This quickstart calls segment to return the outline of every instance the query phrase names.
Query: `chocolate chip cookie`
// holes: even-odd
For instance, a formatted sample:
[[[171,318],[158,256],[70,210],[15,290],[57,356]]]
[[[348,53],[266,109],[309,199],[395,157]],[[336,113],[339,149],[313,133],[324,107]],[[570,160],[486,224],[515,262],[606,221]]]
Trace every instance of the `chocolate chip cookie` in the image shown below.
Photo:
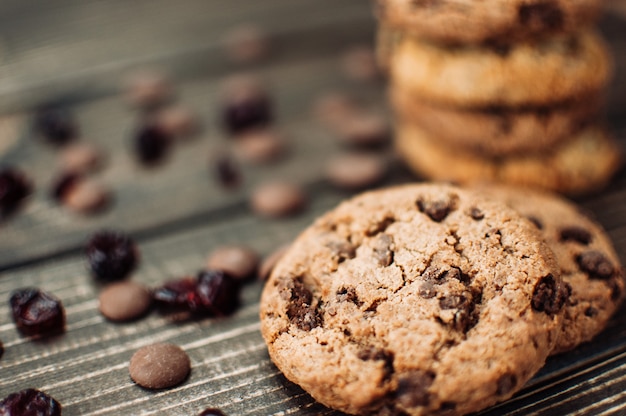
[[[583,342],[590,340],[603,329],[620,304],[624,290],[624,277],[618,257],[609,238],[601,226],[587,217],[572,203],[555,195],[532,190],[492,185],[479,188],[483,194],[502,200],[534,223],[556,256],[560,267],[563,281],[571,287],[571,295],[565,305],[563,325],[553,354],[570,350]]]
[[[393,106],[396,113],[400,118],[417,124],[431,135],[453,146],[490,156],[503,156],[518,153],[543,151],[557,145],[597,118],[603,107],[599,97],[589,97],[588,99],[551,107],[523,107],[513,108],[498,106],[483,108],[464,108],[434,105],[427,103],[399,88],[393,88],[390,93]]]
[[[552,37],[535,42],[520,43],[507,46],[477,46],[467,45],[446,47],[405,35],[395,49],[390,68],[393,84],[419,97],[424,101],[455,106],[475,107],[506,106],[546,106],[596,94],[606,86],[611,77],[612,65],[606,46],[598,34],[592,30],[584,30],[568,36]]]
[[[466,414],[510,397],[539,369],[556,342],[567,292],[561,281],[555,258],[532,224],[501,202],[487,200],[472,192],[441,184],[413,184],[369,192],[347,201],[318,219],[298,237],[275,267],[263,291],[260,310],[261,328],[271,358],[288,379],[298,384],[323,404],[353,414]]]
[[[591,126],[568,138],[564,143],[547,151],[502,157],[491,157],[477,153],[461,152],[430,135],[414,123],[398,123],[395,144],[398,152],[410,168],[419,174],[431,179],[467,184],[485,181],[490,181],[542,188],[569,194],[580,194],[596,191],[605,186],[620,166],[622,161],[622,150],[617,142],[603,128]]]
[[[377,0],[377,16],[379,20],[408,31],[417,36],[445,43],[476,43],[489,42],[498,39],[507,39],[514,41],[563,33],[570,33],[595,22],[602,7],[602,0],[494,0],[486,1],[464,0]]]

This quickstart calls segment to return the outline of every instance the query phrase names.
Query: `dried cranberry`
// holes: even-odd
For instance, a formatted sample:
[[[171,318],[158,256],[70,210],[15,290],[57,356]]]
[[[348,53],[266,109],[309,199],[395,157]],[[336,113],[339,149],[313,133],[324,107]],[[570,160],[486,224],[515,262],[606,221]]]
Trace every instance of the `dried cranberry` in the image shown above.
[[[231,188],[235,187],[240,184],[241,178],[240,172],[233,160],[229,156],[225,155],[220,155],[214,162],[215,175],[218,181],[223,187]]]
[[[261,127],[269,124],[272,120],[271,109],[271,104],[268,96],[262,92],[237,95],[229,98],[224,106],[223,115],[223,123],[227,131],[232,134],[237,134],[252,128]]]
[[[168,282],[154,291],[153,296],[157,306],[164,310],[183,310],[202,315],[220,316],[232,313],[238,305],[239,285],[235,279],[222,271],[216,270],[206,270],[198,273],[197,278],[186,277]]]
[[[101,281],[107,282],[120,280],[126,277],[136,266],[138,262],[138,250],[133,240],[128,236],[120,232],[106,231],[102,231],[93,235],[86,244],[85,251],[90,269],[95,278]]]
[[[12,168],[5,168],[0,173],[0,219],[13,212],[20,204],[32,191],[32,186],[30,182],[22,172]]]
[[[54,106],[47,106],[38,110],[35,116],[34,127],[39,135],[49,143],[55,145],[63,145],[77,138],[78,134],[78,129],[71,113],[65,108]]]
[[[187,310],[195,310],[200,303],[200,302],[196,293],[197,279],[190,277],[185,277],[180,279],[169,281],[162,286],[153,291],[153,298],[159,308],[167,310],[171,309],[176,310],[180,309]]]
[[[0,415],[7,416],[60,416],[62,407],[60,403],[50,396],[45,393],[35,389],[30,388],[25,390],[11,394],[0,402]]]
[[[51,198],[60,203],[68,193],[71,188],[80,180],[80,175],[76,173],[68,172],[70,173],[64,173],[54,180],[51,189],[50,194]]]
[[[220,410],[216,408],[207,408],[198,415],[199,416],[225,416],[227,415]]]
[[[239,285],[237,281],[228,274],[220,270],[204,270],[199,273],[197,279],[197,291],[206,309],[215,315],[226,315],[234,312],[238,305]]]
[[[12,292],[10,299],[10,305],[12,312],[12,316],[18,330],[25,335],[42,335],[60,332],[64,331],[65,321],[65,314],[61,301],[52,295],[35,288],[23,288]]]
[[[162,128],[154,124],[146,124],[140,128],[136,134],[134,143],[136,156],[140,162],[146,165],[154,164],[160,162],[165,156],[168,150],[171,141],[169,137]]]

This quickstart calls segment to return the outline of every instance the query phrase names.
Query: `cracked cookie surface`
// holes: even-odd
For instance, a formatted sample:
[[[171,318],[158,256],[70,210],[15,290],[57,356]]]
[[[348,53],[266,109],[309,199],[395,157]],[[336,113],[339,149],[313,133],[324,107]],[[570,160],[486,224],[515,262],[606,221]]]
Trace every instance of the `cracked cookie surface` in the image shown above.
[[[572,203],[555,195],[534,190],[492,185],[480,188],[482,193],[502,200],[534,223],[555,254],[560,267],[563,281],[571,287],[571,294],[564,306],[563,325],[556,345],[552,354],[571,350],[581,343],[590,340],[604,328],[622,300],[624,291],[624,278],[619,259],[609,238],[601,226],[586,216]]]
[[[353,414],[466,414],[507,398],[520,388],[542,365],[555,344],[566,294],[554,256],[531,223],[502,203],[486,200],[471,192],[444,184],[414,184],[365,193],[345,202],[317,220],[299,236],[274,269],[263,291],[260,310],[261,330],[273,361],[289,380],[297,383],[324,405]]]

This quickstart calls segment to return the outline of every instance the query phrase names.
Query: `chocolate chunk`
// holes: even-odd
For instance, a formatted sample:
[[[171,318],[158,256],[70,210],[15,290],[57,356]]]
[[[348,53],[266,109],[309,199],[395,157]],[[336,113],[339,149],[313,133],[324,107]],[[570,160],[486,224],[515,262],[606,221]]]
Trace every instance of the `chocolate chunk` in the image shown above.
[[[179,347],[173,344],[163,343],[157,343],[145,346],[136,351],[130,360],[129,369],[130,377],[138,384],[143,387],[150,389],[160,389],[172,387],[184,381],[190,371],[190,360],[187,354]]]
[[[435,378],[435,374],[431,371],[415,370],[399,378],[398,385],[396,392],[396,400],[403,408],[411,408],[421,406],[427,406],[430,400],[429,388],[432,384]]]
[[[498,379],[497,384],[497,388],[496,395],[505,395],[511,392],[515,388],[517,383],[517,379],[515,375],[510,373],[505,373]]]
[[[419,293],[420,297],[427,299],[432,298],[437,295],[437,291],[435,285],[428,281],[426,281],[420,286]]]
[[[454,329],[459,331],[466,332],[477,323],[478,315],[475,310],[474,297],[468,292],[464,292],[460,294],[449,294],[445,295],[439,299],[439,305],[443,310],[456,309],[453,320],[451,324]]]
[[[291,323],[296,325],[300,329],[304,331],[308,331],[322,324],[322,317],[317,309],[313,305],[313,294],[304,284],[300,278],[293,280],[287,280],[282,282],[283,286],[281,289],[281,296],[289,302],[286,313]]]
[[[411,6],[415,8],[427,8],[439,6],[441,4],[441,0],[411,0]]]
[[[478,221],[483,219],[485,215],[483,211],[476,207],[472,207],[469,214],[471,218]]]
[[[612,264],[601,252],[594,250],[590,250],[577,255],[576,260],[581,270],[589,274],[590,278],[603,279],[609,279],[614,274],[615,270]]]
[[[427,282],[433,282],[437,284],[441,284],[441,281],[447,271],[439,269],[438,267],[434,266],[429,266],[422,274],[422,278]]]
[[[384,372],[385,370],[384,380],[388,380],[394,372],[393,361],[393,354],[389,352],[379,348],[372,346],[366,346],[357,353],[358,358],[364,361],[384,361]]]
[[[543,225],[541,221],[537,218],[533,216],[527,216],[527,219],[533,223],[536,227],[537,229],[541,230],[543,229]]]
[[[587,245],[591,242],[592,237],[591,233],[587,230],[581,227],[577,226],[569,226],[561,229],[560,234],[560,241],[573,241],[578,242],[582,244]]]
[[[533,293],[531,304],[533,309],[540,312],[544,312],[550,315],[558,312],[569,297],[569,288],[565,285],[558,285],[557,282],[551,274],[549,274],[540,279],[540,280],[535,286]]]
[[[585,316],[593,318],[593,317],[597,316],[598,312],[598,310],[592,306],[589,306],[584,312]]]
[[[385,217],[385,218],[379,221],[373,225],[369,227],[365,234],[370,237],[383,232],[392,224],[395,222],[395,219],[391,217]]]
[[[367,188],[377,184],[383,179],[386,173],[387,169],[386,163],[382,156],[377,154],[355,153],[346,153],[332,158],[328,162],[325,169],[325,173],[329,182],[337,188],[351,190],[359,190]]]
[[[356,249],[353,245],[348,242],[342,241],[333,241],[326,245],[331,251],[334,258],[337,258],[338,263],[342,263],[344,261],[348,259],[353,259],[356,255]]]
[[[337,301],[342,302],[351,302],[358,306],[359,306],[363,303],[359,301],[359,299],[355,289],[352,287],[348,287],[350,288],[343,288],[338,291],[336,295],[337,295]]]
[[[390,235],[386,234],[380,234],[376,240],[374,244],[373,250],[373,254],[379,265],[385,267],[390,265],[393,261],[394,257],[394,253],[390,248],[393,243],[393,239]]]
[[[422,212],[428,215],[432,220],[436,222],[440,222],[446,218],[452,208],[449,201],[425,201],[420,199],[417,202],[418,209]]]
[[[547,0],[529,4],[520,4],[518,11],[518,19],[521,24],[534,32],[539,32],[547,29],[550,30],[559,30],[563,27],[564,21],[564,16],[562,10],[552,1]]]

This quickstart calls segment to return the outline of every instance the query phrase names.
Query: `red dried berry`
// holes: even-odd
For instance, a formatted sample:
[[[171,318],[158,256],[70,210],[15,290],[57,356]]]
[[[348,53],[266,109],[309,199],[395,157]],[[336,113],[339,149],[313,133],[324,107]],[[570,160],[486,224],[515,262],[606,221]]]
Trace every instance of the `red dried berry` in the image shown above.
[[[224,105],[223,114],[223,123],[227,131],[234,135],[253,128],[265,126],[272,122],[271,105],[269,97],[264,93],[259,92],[252,94],[243,94],[229,97],[227,101]]]
[[[10,305],[13,319],[19,331],[26,336],[41,335],[63,332],[65,325],[65,316],[64,309],[60,300],[52,295],[35,288],[23,288],[12,292],[10,299]]]
[[[182,310],[201,315],[220,316],[232,313],[238,305],[239,285],[236,280],[224,272],[217,270],[200,271],[196,278],[187,277],[167,282],[153,292],[153,297],[157,306],[163,311]]]
[[[34,127],[38,134],[49,143],[58,146],[63,145],[77,138],[78,136],[78,129],[71,113],[65,108],[53,106],[47,106],[39,109],[35,116]]]
[[[45,393],[35,389],[30,388],[25,390],[11,394],[0,402],[0,415],[5,416],[60,416],[62,407],[60,403],[50,396]]]
[[[30,182],[22,172],[12,168],[6,168],[0,171],[0,219],[12,213],[32,191],[32,186]]]
[[[136,134],[134,144],[136,156],[141,163],[145,165],[150,165],[155,164],[163,160],[167,153],[171,141],[169,137],[162,128],[154,124],[148,124],[141,127]]]
[[[128,276],[136,266],[138,262],[138,250],[133,240],[128,236],[120,232],[108,231],[100,231],[92,236],[87,243],[85,247],[85,253],[88,261],[88,265],[94,277],[99,280],[105,282],[115,281],[123,279]]]

